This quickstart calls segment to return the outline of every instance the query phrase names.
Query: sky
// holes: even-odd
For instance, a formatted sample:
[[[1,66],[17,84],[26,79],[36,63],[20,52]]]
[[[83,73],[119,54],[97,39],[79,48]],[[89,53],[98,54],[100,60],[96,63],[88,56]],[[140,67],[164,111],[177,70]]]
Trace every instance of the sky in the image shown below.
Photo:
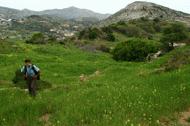
[[[89,9],[96,12],[103,13],[108,13],[112,14],[127,6],[129,4],[135,1],[136,0],[0,0],[0,6],[13,8],[16,9],[28,9],[38,11],[49,9],[61,9],[73,6],[80,8],[87,9]],[[176,10],[182,11],[188,13],[190,13],[190,0],[137,0],[140,1],[144,1],[156,3],[164,6],[169,7]]]

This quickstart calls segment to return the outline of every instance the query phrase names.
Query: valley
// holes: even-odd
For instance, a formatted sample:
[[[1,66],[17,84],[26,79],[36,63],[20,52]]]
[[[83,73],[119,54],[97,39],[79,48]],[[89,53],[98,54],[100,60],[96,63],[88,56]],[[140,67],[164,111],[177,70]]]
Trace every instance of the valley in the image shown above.
[[[0,126],[186,126],[190,125],[190,116],[189,112],[190,104],[190,24],[190,15],[182,12],[173,10],[163,6],[148,2],[140,2],[138,1],[130,4],[125,8],[112,15],[108,14],[100,14],[89,10],[73,7],[62,9],[56,9],[41,11],[38,12],[26,9],[22,10],[0,7],[0,112]],[[24,64],[24,59],[31,59],[33,63],[39,67],[41,71],[41,79],[37,81],[37,97],[30,97],[23,75],[20,70]]]

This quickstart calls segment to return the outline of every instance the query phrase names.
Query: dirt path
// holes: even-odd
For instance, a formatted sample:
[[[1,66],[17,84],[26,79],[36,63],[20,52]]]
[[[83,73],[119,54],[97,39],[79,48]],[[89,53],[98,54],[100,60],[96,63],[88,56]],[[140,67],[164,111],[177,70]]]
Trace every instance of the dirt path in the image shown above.
[[[183,126],[190,126],[190,107],[187,111],[183,112],[180,113],[179,121],[179,125],[180,124]]]
[[[174,114],[172,115],[174,116],[168,117],[162,117],[159,121],[161,126],[190,126],[190,108],[188,109],[186,110],[188,111],[181,112],[177,112]]]

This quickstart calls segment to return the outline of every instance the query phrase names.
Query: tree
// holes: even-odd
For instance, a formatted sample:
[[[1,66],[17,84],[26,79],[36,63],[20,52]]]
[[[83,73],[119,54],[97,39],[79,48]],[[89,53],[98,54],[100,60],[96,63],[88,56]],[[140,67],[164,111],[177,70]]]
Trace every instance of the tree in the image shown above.
[[[172,24],[164,28],[163,33],[163,37],[162,35],[161,42],[163,43],[164,47],[165,50],[168,51],[172,50],[175,47],[173,46],[175,42],[179,42],[184,40],[188,38],[188,30],[183,24],[179,23],[172,23]]]

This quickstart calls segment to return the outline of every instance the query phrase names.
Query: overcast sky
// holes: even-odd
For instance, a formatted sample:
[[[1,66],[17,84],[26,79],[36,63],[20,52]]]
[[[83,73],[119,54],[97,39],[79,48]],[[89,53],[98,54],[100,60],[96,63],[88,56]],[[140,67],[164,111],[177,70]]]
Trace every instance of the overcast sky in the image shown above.
[[[3,6],[18,9],[23,9],[25,8],[38,11],[40,10],[51,9],[56,9],[54,8],[60,9],[68,7],[73,6],[80,8],[88,9],[92,10],[96,12],[103,13],[114,13],[125,7],[130,3],[134,2],[136,0],[0,0],[0,6]],[[147,1],[152,2],[178,10],[183,11],[187,13],[190,13],[190,0],[137,0],[140,1]]]

